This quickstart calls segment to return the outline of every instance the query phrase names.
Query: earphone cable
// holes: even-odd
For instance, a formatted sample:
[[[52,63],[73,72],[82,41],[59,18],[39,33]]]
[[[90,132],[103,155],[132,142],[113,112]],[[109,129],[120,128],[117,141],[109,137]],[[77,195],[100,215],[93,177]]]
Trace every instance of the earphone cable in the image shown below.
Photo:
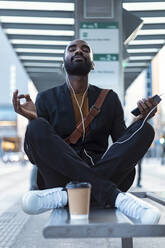
[[[141,130],[145,123],[147,119],[152,112],[157,106],[157,105],[152,109],[151,109],[149,113],[147,115],[143,121],[141,126],[128,138],[125,140],[120,142],[118,141],[114,142],[111,146],[111,147],[116,144],[122,144],[130,140],[135,134]],[[108,150],[103,154],[104,155],[100,158],[102,159],[106,154]]]
[[[89,86],[89,84],[87,87],[82,97],[82,100],[80,105],[79,103],[74,90],[72,86],[68,77],[67,75],[68,82],[70,87],[71,87],[73,94],[74,97],[76,102],[79,109],[82,122],[83,133],[82,138],[83,143],[85,139],[85,133],[86,135],[85,128],[84,118],[83,114],[82,109],[84,102],[85,96],[88,90]],[[94,164],[92,157],[89,155],[88,154],[86,150],[85,149],[84,147],[84,152],[86,155],[90,160],[93,166]]]

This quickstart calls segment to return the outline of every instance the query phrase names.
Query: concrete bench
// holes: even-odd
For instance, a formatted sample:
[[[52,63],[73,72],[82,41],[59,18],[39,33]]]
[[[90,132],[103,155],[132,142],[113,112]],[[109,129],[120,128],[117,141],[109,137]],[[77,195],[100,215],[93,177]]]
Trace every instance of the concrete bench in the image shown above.
[[[90,210],[89,220],[70,220],[69,215],[68,208],[60,209],[56,209],[52,211],[48,224],[44,227],[43,234],[45,238],[106,238],[121,238],[122,244],[122,248],[133,248],[133,237],[165,237],[165,224],[149,225],[145,225],[137,224],[133,222],[119,211],[114,208],[106,208],[92,207]],[[159,203],[165,206],[165,198],[153,193],[140,192],[138,193],[133,193],[137,196],[146,200],[147,198]]]

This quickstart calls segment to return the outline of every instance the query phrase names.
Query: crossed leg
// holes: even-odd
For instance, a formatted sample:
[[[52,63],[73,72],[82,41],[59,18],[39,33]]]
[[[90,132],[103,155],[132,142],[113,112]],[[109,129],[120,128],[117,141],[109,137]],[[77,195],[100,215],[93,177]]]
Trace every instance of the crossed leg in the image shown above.
[[[120,191],[117,186],[124,184],[124,180],[133,170],[138,160],[142,157],[149,147],[154,137],[154,132],[151,126],[147,122],[138,133],[138,135],[134,136],[131,141],[124,145],[116,144],[109,148],[109,149],[103,158],[97,162],[95,168],[90,168],[86,162],[82,160],[70,146],[63,141],[63,139],[58,136],[48,122],[42,118],[37,118],[29,123],[25,137],[25,150],[30,160],[38,166],[39,171],[43,178],[46,188],[51,188],[59,186],[65,186],[67,182],[72,180],[79,181],[89,181],[92,185],[92,195],[97,202],[101,205],[109,204],[113,206],[117,196]],[[127,129],[126,133],[119,140],[123,140],[131,135],[133,131],[137,129],[141,125],[141,121],[138,121]]]

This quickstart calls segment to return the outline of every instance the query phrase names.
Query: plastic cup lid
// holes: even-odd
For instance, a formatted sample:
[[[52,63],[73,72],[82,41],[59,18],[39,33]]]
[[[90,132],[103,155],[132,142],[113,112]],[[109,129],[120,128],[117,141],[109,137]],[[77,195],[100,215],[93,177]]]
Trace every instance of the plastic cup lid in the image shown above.
[[[83,188],[91,188],[91,184],[87,182],[83,182],[71,181],[73,182],[69,182],[66,186],[66,189]]]

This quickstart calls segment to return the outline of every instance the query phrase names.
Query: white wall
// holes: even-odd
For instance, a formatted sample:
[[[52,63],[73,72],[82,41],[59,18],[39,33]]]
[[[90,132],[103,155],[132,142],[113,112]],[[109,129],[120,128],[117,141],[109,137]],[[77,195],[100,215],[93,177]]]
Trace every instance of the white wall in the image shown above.
[[[22,116],[20,115],[18,115],[17,118],[17,134],[20,138],[21,137],[22,150],[23,150],[24,136],[25,138],[26,127],[28,123],[28,120]],[[38,92],[37,91],[33,83],[31,82],[29,82],[28,85],[28,91],[33,102],[35,103],[36,96]]]
[[[0,28],[0,105],[9,104],[11,104],[11,96],[14,89],[18,88],[21,93],[24,93],[28,91],[28,81],[31,81],[30,80],[22,65],[19,60],[1,27]]]
[[[6,136],[17,136],[21,137],[22,143],[23,144],[25,129],[26,131],[26,126],[28,122],[25,118],[21,116],[16,114],[12,105],[12,95],[14,90],[17,89],[19,90],[19,93],[27,94],[30,89],[33,98],[36,93],[36,90],[33,84],[21,63],[18,58],[15,52],[5,34],[3,30],[0,25],[0,118],[1,121],[5,120],[9,120],[13,121],[17,120],[17,128],[9,127],[5,127],[1,128],[1,137]],[[9,109],[8,112],[4,109]],[[31,86],[29,89],[29,84]]]
[[[160,105],[161,113],[161,121],[163,122],[162,125],[163,123],[164,128],[163,129],[165,133],[165,126],[164,126],[165,122],[165,110],[164,106],[165,88],[165,46],[160,50],[159,55],[159,76],[158,74],[159,80],[159,92],[162,96],[161,95],[162,101]]]
[[[125,118],[127,125],[129,125],[133,119],[134,116],[131,113],[132,110],[137,107],[137,104],[138,100],[143,99],[141,98],[146,98],[146,75],[147,71],[145,69],[136,79],[129,87],[126,92],[125,101]]]

